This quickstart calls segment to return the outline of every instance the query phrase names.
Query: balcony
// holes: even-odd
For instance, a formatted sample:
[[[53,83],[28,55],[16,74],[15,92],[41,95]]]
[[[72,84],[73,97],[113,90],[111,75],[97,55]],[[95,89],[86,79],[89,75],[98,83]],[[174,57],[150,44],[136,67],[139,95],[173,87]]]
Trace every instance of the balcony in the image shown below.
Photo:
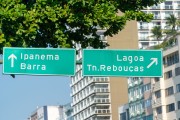
[[[145,110],[143,109],[138,110],[136,112],[136,116],[141,115],[145,113]]]
[[[95,100],[94,98],[94,103],[110,103],[110,99],[108,98],[96,98]]]
[[[173,9],[173,6],[171,5],[166,5],[165,4],[164,9]]]
[[[110,110],[108,109],[96,109],[95,112],[95,114],[109,114],[110,112]]]
[[[134,86],[140,85],[144,82],[143,81],[142,79],[139,79],[134,81]]]
[[[141,26],[137,28],[140,30],[146,30],[150,28],[147,26]]]
[[[154,15],[154,19],[161,19],[161,16],[159,15]]]
[[[152,92],[159,90],[160,90],[160,81],[157,82],[153,84],[152,85]]]
[[[134,100],[134,98],[132,97],[129,98],[129,103],[133,102]]]
[[[161,106],[162,104],[161,98],[157,98],[159,99],[152,100],[152,108],[155,108]]]
[[[128,86],[129,88],[134,87],[134,83],[130,82],[132,83],[128,83]]]
[[[137,100],[141,100],[143,98],[143,94],[140,94],[136,96]]]
[[[150,7],[150,9],[160,9],[160,8],[159,4],[158,6],[153,5],[155,6]]]
[[[101,78],[97,79],[93,79],[93,82],[99,82],[97,83],[102,82],[109,82],[109,78]]]
[[[136,115],[136,113],[134,112],[130,112],[130,118],[137,116]]]
[[[107,88],[96,88],[95,87],[94,92],[98,92],[102,93],[109,92],[109,89]]]

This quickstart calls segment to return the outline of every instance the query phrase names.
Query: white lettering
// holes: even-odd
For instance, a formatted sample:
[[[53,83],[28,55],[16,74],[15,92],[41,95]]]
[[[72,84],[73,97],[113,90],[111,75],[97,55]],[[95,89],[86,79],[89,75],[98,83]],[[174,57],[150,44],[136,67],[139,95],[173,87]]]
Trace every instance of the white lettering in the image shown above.
[[[144,71],[144,67],[142,65],[140,68],[140,72],[143,72]]]
[[[55,55],[55,60],[59,60],[59,55]]]
[[[88,64],[87,67],[88,65],[88,71],[91,71],[91,66],[93,66]]]
[[[50,60],[48,61],[52,60],[56,60],[56,61],[60,59],[59,55],[55,55],[49,54],[48,55],[42,54],[25,54],[21,53],[20,58],[23,60]]]
[[[21,63],[20,66],[20,68],[26,70],[24,69],[29,70],[46,70],[46,66],[44,65],[35,64],[31,64]]]
[[[105,70],[106,66],[104,65],[100,65],[100,71],[107,71]]]
[[[117,68],[114,64],[113,67],[113,71],[117,71]]]
[[[26,69],[26,64],[25,63],[21,63],[20,68],[22,69]]]
[[[41,60],[45,60],[45,55],[41,55]],[[48,61],[48,58],[47,59]]]
[[[142,56],[122,56],[116,55],[116,61],[121,62],[129,62],[130,64],[134,62],[143,62],[144,61],[144,57]]]

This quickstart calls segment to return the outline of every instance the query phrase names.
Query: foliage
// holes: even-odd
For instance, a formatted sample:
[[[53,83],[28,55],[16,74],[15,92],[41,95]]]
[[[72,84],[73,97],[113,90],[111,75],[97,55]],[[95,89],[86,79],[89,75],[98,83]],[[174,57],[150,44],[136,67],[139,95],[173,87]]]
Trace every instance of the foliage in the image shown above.
[[[167,36],[167,37],[177,34],[178,30],[177,28],[178,28],[180,24],[179,25],[180,21],[177,17],[176,18],[174,14],[170,14],[170,16],[166,18],[166,26],[168,28],[164,30],[164,32]]]
[[[164,50],[169,47],[172,46],[174,46],[172,45],[176,42],[176,38],[172,37],[171,38],[170,37],[168,41],[163,41],[161,44],[153,46],[153,49],[164,49]]]
[[[162,34],[162,30],[160,26],[157,26],[153,27],[153,29],[151,31],[153,35],[150,37],[153,37],[157,40],[159,41],[159,39],[160,41],[163,36]]]
[[[143,21],[149,22],[152,18],[152,14],[146,14],[140,11],[145,7],[160,3],[164,0],[1,0],[0,5],[0,48],[2,53],[2,47],[6,46],[19,47],[46,47],[48,46],[57,48],[58,47],[74,47],[74,43],[81,43],[83,47],[91,46],[95,48],[102,48],[106,46],[99,39],[99,35],[97,33],[98,27],[106,29],[105,36],[112,36],[122,30],[126,24],[126,21],[132,20]],[[120,11],[124,14],[120,16],[117,14]]]
[[[175,31],[177,27],[178,20],[175,16],[174,14],[170,14],[170,16],[166,18],[167,22],[166,20],[167,27],[171,29],[173,31]]]

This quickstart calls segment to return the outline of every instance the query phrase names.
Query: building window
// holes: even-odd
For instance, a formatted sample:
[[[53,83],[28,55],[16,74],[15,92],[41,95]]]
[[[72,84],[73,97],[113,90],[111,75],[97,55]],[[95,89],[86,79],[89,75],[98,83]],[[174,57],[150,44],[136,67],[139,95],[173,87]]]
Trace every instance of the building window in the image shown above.
[[[139,22],[139,29],[148,29],[148,23],[144,22]]]
[[[151,106],[151,101],[153,100],[149,99],[147,100],[145,100],[145,107],[147,107]]]
[[[156,108],[156,112],[157,114],[161,114],[162,112],[162,107],[161,106]]]
[[[166,112],[170,112],[175,110],[175,108],[174,103],[167,105],[166,108]]]
[[[175,74],[176,76],[180,75],[180,67],[176,67],[178,68],[175,68]]]
[[[180,92],[180,84],[177,84],[176,87],[176,91],[179,92]]]
[[[174,92],[173,87],[168,87],[170,88],[165,89],[165,95],[168,96],[174,94]]]
[[[155,92],[155,96],[156,98],[160,98],[161,97],[161,93],[159,89],[158,91]]]
[[[122,113],[120,115],[120,120],[126,120],[126,112]]]
[[[173,1],[166,1],[165,4],[165,9],[173,9],[172,2]]]
[[[157,82],[161,79],[159,77],[155,77],[154,80],[156,82]]]
[[[167,79],[171,78],[172,76],[172,70],[169,71],[165,73],[164,74],[164,78]]]
[[[178,109],[180,109],[180,101],[177,102],[178,106]]]
[[[163,58],[163,60],[165,67],[170,66],[174,64],[179,62],[179,55],[178,51],[176,52],[175,52]]]
[[[151,89],[151,84],[150,83],[145,85],[144,86],[144,90],[142,91],[147,91]]]
[[[149,115],[147,116],[146,116],[144,120],[153,120],[153,115]]]
[[[160,12],[161,11],[153,11],[152,14],[154,14],[154,19],[161,19]]]
[[[148,40],[149,39],[148,36],[148,32],[140,32],[139,35],[139,39],[142,40]]]

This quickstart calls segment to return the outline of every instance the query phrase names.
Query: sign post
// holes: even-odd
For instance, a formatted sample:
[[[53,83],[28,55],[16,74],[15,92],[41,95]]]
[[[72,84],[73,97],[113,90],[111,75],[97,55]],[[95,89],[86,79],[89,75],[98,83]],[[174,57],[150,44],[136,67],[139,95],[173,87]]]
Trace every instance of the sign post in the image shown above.
[[[83,71],[83,75],[86,76],[117,76],[136,77],[162,77],[162,51],[160,50],[113,50],[93,49],[84,49],[83,52],[83,61],[82,59],[83,65],[82,69]]]
[[[76,54],[74,49],[70,49],[50,48],[20,48],[7,47],[3,48],[3,73],[6,74],[20,74],[39,75],[74,75],[75,73],[75,58]]]

